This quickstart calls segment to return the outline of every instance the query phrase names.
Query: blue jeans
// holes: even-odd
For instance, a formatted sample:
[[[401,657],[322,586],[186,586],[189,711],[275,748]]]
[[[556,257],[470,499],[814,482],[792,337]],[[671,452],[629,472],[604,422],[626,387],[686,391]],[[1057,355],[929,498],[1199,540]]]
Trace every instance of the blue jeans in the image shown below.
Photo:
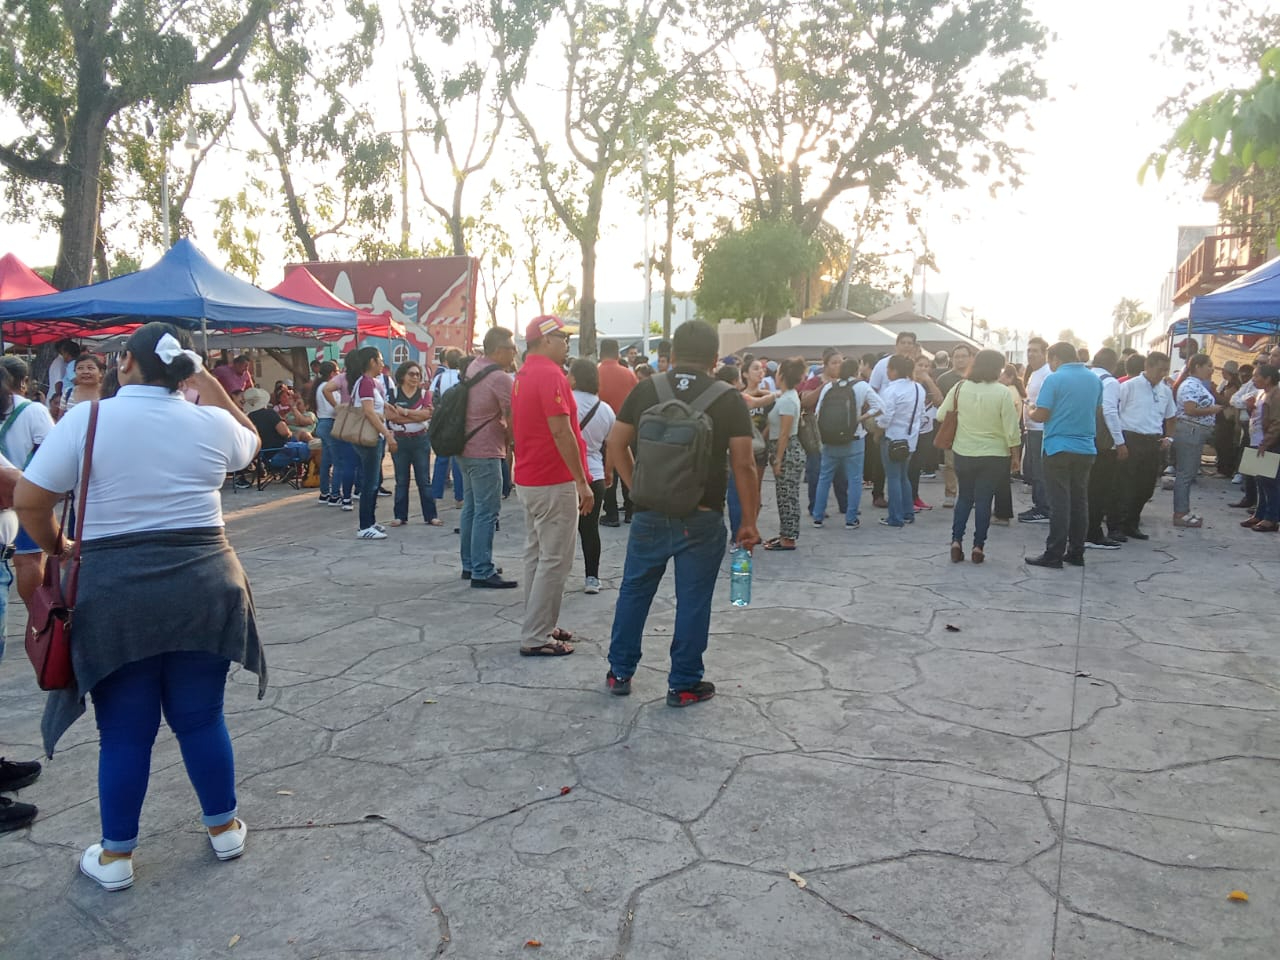
[[[318,418],[314,435],[321,441],[321,455],[319,469],[319,494],[322,497],[338,495],[338,482],[333,478],[341,476],[337,468],[338,456],[336,444],[332,437],[334,418]]]
[[[459,461],[463,458],[457,457],[436,457],[432,479],[432,494],[435,500],[439,500],[443,498],[447,481],[452,472],[455,500],[464,500],[464,485],[462,469]]]
[[[813,516],[816,512],[820,516],[825,513],[825,501],[821,512],[816,511],[818,485],[820,481],[822,454],[806,454],[805,473],[808,497],[808,513]],[[838,509],[847,515],[848,509],[846,498],[847,476],[842,462],[837,467],[833,484],[836,495]]]
[[[1046,492],[1042,451],[1043,430],[1027,430],[1025,437],[1025,444],[1023,460],[1023,475],[1029,479],[1032,487],[1032,509],[1045,515],[1049,515],[1049,505]]]
[[[816,492],[811,508],[811,514],[814,520],[822,520],[825,516],[830,488],[843,472],[846,485],[845,523],[850,524],[858,522],[865,452],[865,438],[858,438],[848,444],[822,445]]]
[[[368,447],[352,445],[359,465],[359,484],[361,491],[359,510],[359,529],[366,529],[376,524],[376,511],[381,463],[382,444]]]
[[[268,461],[269,466],[276,469],[283,469],[293,464],[307,462],[310,458],[310,449],[307,443],[300,441],[286,441],[282,447],[274,451],[265,451],[269,454]]]
[[[893,526],[902,526],[907,523],[914,522],[914,508],[908,471],[909,460],[897,462],[890,459],[889,454],[890,440],[886,437],[881,440],[881,457],[886,479],[886,494],[888,501],[888,523]]]
[[[9,560],[0,561],[0,661],[4,658],[5,646],[6,618],[9,592],[14,580],[12,568]]]
[[[642,656],[642,636],[649,609],[671,558],[675,560],[676,615],[670,651],[671,665],[668,682],[670,689],[687,689],[703,679],[703,655],[707,645],[713,595],[727,543],[723,513],[700,510],[685,518],[671,518],[650,510],[636,511],[629,535],[622,582],[619,588],[608,656],[613,675],[622,678],[632,677]]]
[[[233,750],[222,712],[228,660],[205,652],[179,652],[159,655],[128,663],[97,684],[91,693],[100,737],[98,785],[104,850],[120,853],[131,851],[137,846],[140,815],[147,789],[153,745],[162,714],[178,740],[187,773],[199,799],[206,828],[229,823],[237,814]]]
[[[736,541],[736,535],[741,525],[742,513],[741,505],[732,468],[730,466],[726,491],[726,506],[728,513],[730,537]]]
[[[1190,490],[1200,471],[1203,448],[1212,438],[1213,428],[1180,418],[1177,422],[1173,440],[1173,449],[1175,469],[1175,481],[1173,493],[1173,513],[1179,516],[1190,512]]]
[[[453,458],[463,478],[462,494],[463,504],[459,521],[460,541],[460,556],[463,572],[470,572],[474,580],[485,580],[497,574],[492,555],[493,536],[501,507],[503,458]]]
[[[331,493],[340,496],[341,500],[348,502],[352,499],[357,473],[360,468],[360,459],[353,444],[331,437],[335,457],[334,466],[335,476],[331,482]]]
[[[393,506],[393,514],[396,520],[407,522],[409,511],[409,476],[411,468],[416,482],[424,520],[429,522],[437,518],[436,504],[430,490],[429,469],[430,446],[426,431],[418,433],[397,435],[397,449],[392,455],[395,474],[395,484]]]
[[[963,543],[970,512],[975,514],[973,547],[983,548],[986,542],[992,514],[992,505],[1000,483],[1008,478],[1009,457],[970,457],[954,453],[954,464],[958,485],[958,494],[954,505],[952,536],[953,541]]]

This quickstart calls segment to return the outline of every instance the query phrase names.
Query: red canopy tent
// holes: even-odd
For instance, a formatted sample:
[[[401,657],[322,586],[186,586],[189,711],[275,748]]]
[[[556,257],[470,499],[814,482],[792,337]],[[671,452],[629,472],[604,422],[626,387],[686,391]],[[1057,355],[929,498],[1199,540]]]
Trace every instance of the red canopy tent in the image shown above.
[[[377,337],[387,339],[404,339],[406,335],[405,327],[393,318],[388,310],[378,315],[347,303],[336,296],[322,284],[304,267],[296,267],[289,272],[284,281],[268,291],[275,295],[308,305],[343,310],[354,310],[357,315],[356,337]],[[346,331],[335,331],[325,339],[337,339],[350,334]]]
[[[0,300],[11,300],[59,292],[10,252],[0,257]],[[56,321],[8,321],[2,328],[3,342],[25,345],[37,345],[52,342],[74,333],[74,325]]]

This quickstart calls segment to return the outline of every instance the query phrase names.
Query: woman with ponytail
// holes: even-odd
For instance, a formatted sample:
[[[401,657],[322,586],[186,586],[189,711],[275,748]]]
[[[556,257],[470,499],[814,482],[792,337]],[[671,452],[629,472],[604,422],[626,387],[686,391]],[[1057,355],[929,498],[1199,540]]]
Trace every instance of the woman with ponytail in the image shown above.
[[[43,551],[54,553],[67,544],[54,522],[54,508],[67,490],[78,492],[91,420],[96,417],[83,525],[71,688],[50,692],[42,725],[46,754],[85,709],[85,697],[92,697],[100,737],[98,787],[102,835],[80,858],[80,871],[109,891],[132,886],[140,815],[147,788],[152,748],[162,714],[176,736],[214,853],[220,861],[238,857],[244,850],[246,826],[238,819],[232,746],[223,714],[223,695],[230,663],[237,662],[258,676],[259,697],[266,690],[266,667],[246,576],[224,533],[220,489],[227,473],[247,468],[259,449],[259,435],[216,378],[201,366],[185,333],[170,325],[152,321],[130,336],[119,369],[120,390],[111,400],[80,403],[54,427],[29,464],[14,493],[15,507],[25,528]],[[199,404],[188,403],[177,390],[184,380],[199,393]]]

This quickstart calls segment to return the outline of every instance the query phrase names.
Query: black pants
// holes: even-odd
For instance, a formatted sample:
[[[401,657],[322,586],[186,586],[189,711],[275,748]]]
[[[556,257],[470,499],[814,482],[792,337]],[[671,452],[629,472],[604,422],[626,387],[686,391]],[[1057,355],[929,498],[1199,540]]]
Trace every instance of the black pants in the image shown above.
[[[1108,530],[1119,530],[1122,525],[1121,496],[1117,455],[1113,448],[1098,454],[1090,472],[1088,496],[1089,508],[1088,538],[1100,540],[1104,538],[1104,523]]]
[[[1046,491],[1051,513],[1050,531],[1046,540],[1045,555],[1060,561],[1065,555],[1082,556],[1089,519],[1088,491],[1090,473],[1095,457],[1091,455],[1061,452],[1043,458]]]
[[[1119,508],[1121,530],[1139,529],[1143,509],[1152,496],[1163,467],[1163,455],[1159,435],[1147,435],[1125,431],[1124,436],[1128,457],[1123,461],[1115,462],[1121,493]]]
[[[623,501],[623,507],[626,518],[631,519],[633,512],[633,508],[629,488],[621,480],[619,475],[615,472],[613,484],[608,487],[605,492],[603,507],[603,514],[606,519],[615,523],[619,518],[616,491],[621,486]]]
[[[594,480],[590,484],[594,500],[590,514],[579,516],[578,529],[584,560],[584,576],[598,578],[601,550],[601,543],[599,529],[599,520],[606,490],[604,479]]]
[[[868,454],[864,460],[864,480],[872,481],[872,491],[873,499],[883,499],[885,490],[885,473],[881,457],[877,454]],[[875,447],[878,452],[879,443],[877,440]]]

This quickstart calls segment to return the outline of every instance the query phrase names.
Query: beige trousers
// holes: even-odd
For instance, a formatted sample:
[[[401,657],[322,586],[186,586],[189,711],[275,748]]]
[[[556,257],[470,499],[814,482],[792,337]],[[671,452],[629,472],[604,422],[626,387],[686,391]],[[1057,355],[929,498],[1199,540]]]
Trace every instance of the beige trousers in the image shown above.
[[[517,490],[525,515],[527,536],[524,557],[524,585],[525,613],[521,635],[521,645],[528,649],[550,642],[551,631],[557,626],[564,590],[575,556],[577,539],[578,499],[575,483],[568,483],[536,487],[522,486]]]
[[[954,465],[954,455],[952,450],[949,449],[944,451],[944,466],[943,470],[944,478],[944,494],[947,499],[954,500],[958,494],[958,485]]]

